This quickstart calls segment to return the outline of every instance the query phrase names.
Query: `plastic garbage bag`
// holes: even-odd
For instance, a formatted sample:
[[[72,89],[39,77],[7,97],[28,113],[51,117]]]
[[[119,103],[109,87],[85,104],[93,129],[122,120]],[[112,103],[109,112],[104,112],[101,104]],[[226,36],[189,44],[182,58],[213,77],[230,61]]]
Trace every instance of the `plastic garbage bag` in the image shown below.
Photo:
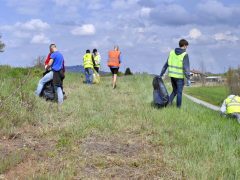
[[[153,79],[152,86],[153,84],[153,101],[154,105],[155,105],[160,108],[161,107],[166,107],[168,103],[169,99],[169,95],[165,85],[161,77],[159,76],[155,76]]]
[[[92,71],[94,71],[93,76],[93,83],[96,84],[100,83],[100,77],[99,73],[95,70]]]

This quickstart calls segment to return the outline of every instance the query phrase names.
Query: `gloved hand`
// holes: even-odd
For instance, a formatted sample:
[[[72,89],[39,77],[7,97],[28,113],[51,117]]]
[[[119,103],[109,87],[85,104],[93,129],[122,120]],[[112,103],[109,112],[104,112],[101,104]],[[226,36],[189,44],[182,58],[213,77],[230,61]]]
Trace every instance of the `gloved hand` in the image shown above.
[[[186,86],[191,86],[191,80],[189,79],[188,78]]]

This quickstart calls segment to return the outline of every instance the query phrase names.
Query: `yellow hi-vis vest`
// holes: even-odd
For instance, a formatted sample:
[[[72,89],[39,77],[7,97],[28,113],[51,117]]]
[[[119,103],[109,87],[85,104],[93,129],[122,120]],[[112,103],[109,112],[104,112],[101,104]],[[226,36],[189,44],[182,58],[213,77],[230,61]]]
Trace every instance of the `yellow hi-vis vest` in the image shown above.
[[[188,53],[184,52],[182,54],[178,55],[175,53],[175,50],[172,50],[169,55],[168,62],[168,76],[171,77],[182,79],[184,79],[183,64],[183,62],[184,56]]]
[[[93,68],[92,55],[90,53],[86,53],[83,57],[83,64],[84,68]]]
[[[92,56],[94,57],[95,64],[95,67],[100,67],[100,55],[98,54],[96,56]]]
[[[239,96],[235,96],[232,98],[228,98],[225,100],[226,106],[226,113],[229,114],[236,113],[240,113],[240,98]]]

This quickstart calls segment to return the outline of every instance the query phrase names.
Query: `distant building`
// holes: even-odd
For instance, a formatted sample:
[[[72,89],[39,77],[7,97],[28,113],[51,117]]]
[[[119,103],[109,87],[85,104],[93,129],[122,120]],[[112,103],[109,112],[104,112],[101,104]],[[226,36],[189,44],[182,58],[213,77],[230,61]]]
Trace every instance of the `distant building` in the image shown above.
[[[200,78],[208,76],[207,75],[197,70],[193,70],[195,69],[191,70],[190,69],[190,74],[192,78]]]
[[[191,81],[193,83],[198,82],[202,82],[206,79],[204,78],[207,77],[207,75],[197,70],[193,70],[195,69],[191,70],[190,69]]]
[[[209,76],[205,78],[207,82],[213,82],[220,83],[224,82],[224,79],[220,76]]]

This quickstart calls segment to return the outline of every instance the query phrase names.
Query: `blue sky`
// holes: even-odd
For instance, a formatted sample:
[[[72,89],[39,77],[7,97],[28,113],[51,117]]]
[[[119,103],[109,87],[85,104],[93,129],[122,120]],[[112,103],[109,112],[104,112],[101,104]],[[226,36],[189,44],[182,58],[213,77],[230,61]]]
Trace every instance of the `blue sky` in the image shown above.
[[[108,70],[106,65],[107,59],[107,52],[116,44],[120,46],[123,62],[121,71],[124,71],[126,67],[130,67],[132,71],[139,72],[160,73],[162,66],[166,61],[170,50],[178,46],[179,39],[185,38],[189,41],[190,45],[188,49],[190,60],[191,69],[202,69],[216,73],[225,71],[230,67],[237,67],[240,63],[238,56],[240,45],[240,4],[239,0],[128,0],[26,0],[22,1],[16,0],[0,0],[1,4],[0,9],[0,33],[2,36],[2,41],[7,45],[4,53],[0,53],[0,64],[8,64],[14,66],[32,66],[37,56],[45,56],[49,52],[48,47],[50,43],[56,43],[58,48],[63,54],[67,65],[80,65],[82,62],[82,57],[86,49],[90,49],[97,48],[102,56],[102,70]]]

